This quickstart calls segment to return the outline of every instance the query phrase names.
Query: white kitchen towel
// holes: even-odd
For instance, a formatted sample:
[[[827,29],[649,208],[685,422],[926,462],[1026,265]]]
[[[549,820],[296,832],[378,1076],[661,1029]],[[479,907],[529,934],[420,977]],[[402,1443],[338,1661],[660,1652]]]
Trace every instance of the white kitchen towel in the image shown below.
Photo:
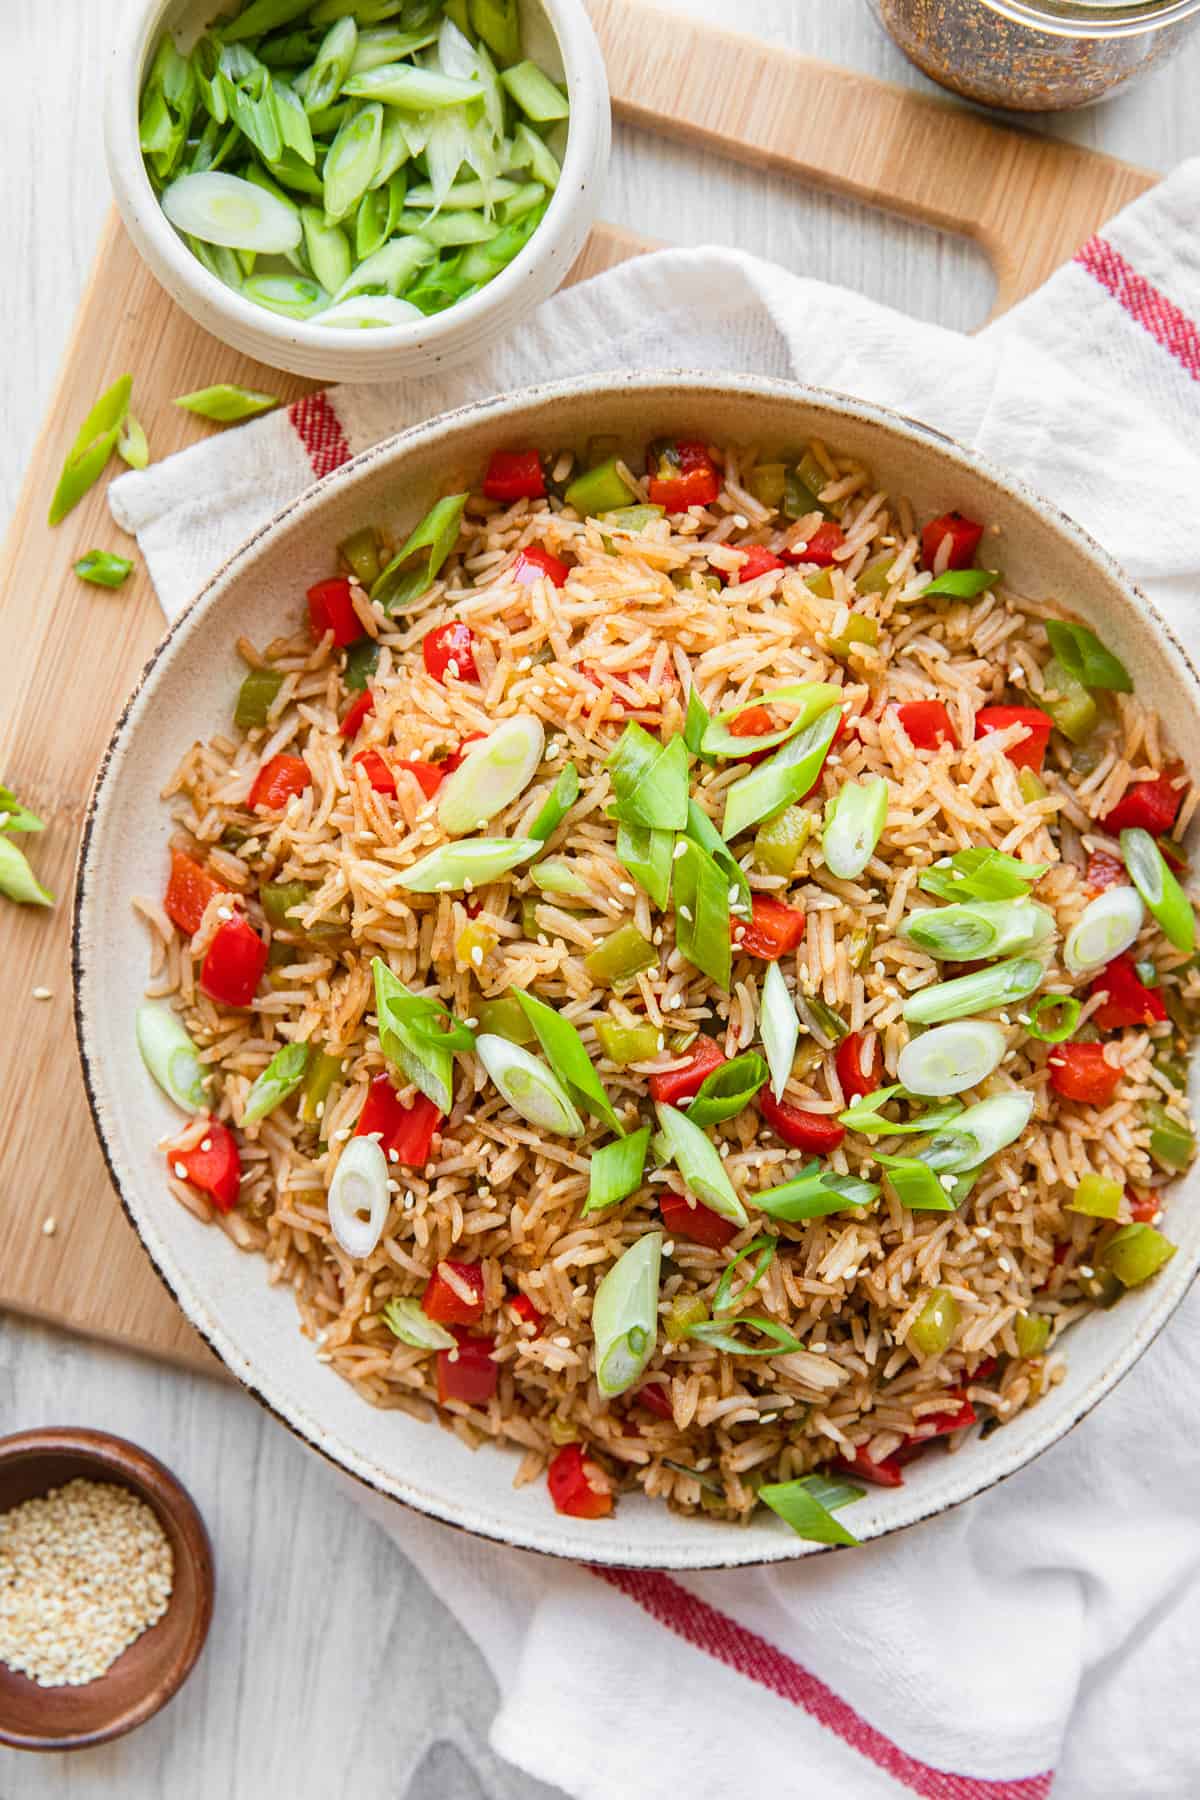
[[[684,1577],[575,1568],[472,1540],[350,1488],[418,1565],[482,1647],[501,1689],[492,1741],[503,1756],[581,1800],[726,1800],[730,1794],[944,1800],[1040,1800],[1053,1789],[1055,1800],[1180,1800],[1200,1793],[1200,1435],[1193,1416],[1200,1380],[1200,1296],[1195,1295],[1103,1408],[1033,1466],[969,1504],[886,1542],[784,1568]],[[1044,289],[974,338],[965,338],[727,250],[670,251],[632,263],[555,298],[499,353],[441,379],[320,394],[112,484],[113,515],[137,535],[167,613],[173,616],[236,545],[301,488],[384,436],[447,407],[511,387],[584,372],[674,367],[787,376],[873,398],[930,422],[1026,477],[1098,536],[1156,602],[1194,653],[1200,645],[1200,161],[1184,167],[1090,242]]]

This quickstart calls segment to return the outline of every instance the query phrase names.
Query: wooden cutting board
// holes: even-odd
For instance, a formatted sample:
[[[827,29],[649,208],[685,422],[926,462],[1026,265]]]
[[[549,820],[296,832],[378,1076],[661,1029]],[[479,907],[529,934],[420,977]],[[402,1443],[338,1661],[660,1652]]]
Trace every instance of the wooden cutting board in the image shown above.
[[[0,904],[0,1088],[7,1106],[0,1148],[0,1304],[214,1372],[218,1366],[161,1285],[110,1189],[87,1112],[74,1048],[69,967],[70,900],[78,834],[94,771],[115,719],[161,629],[161,614],[142,568],[115,593],[78,582],[70,566],[90,546],[122,547],[99,485],[56,530],[45,526],[45,510],[67,447],[94,398],[126,369],[136,372],[135,405],[158,459],[194,441],[211,428],[172,407],[171,397],[218,381],[240,382],[292,400],[309,385],[251,362],[202,332],[156,286],[114,217],[105,228],[47,417],[33,452],[0,567],[0,777],[48,822],[41,838],[25,840],[41,878],[59,897],[54,911]],[[615,118],[972,238],[987,252],[998,276],[998,311],[1026,295],[1114,213],[1157,178],[1107,157],[993,124],[971,111],[624,0],[590,0],[609,68]],[[598,226],[568,280],[581,280],[649,247],[609,226]],[[130,1046],[130,1080],[142,1078]]]

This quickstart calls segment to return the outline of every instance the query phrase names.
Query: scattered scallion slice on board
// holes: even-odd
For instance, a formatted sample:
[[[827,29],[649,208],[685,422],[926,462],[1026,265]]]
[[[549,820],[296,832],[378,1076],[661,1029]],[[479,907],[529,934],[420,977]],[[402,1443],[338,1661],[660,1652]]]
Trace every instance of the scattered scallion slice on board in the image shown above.
[[[576,1028],[563,1014],[527,992],[517,989],[515,996],[533,1029],[541,1047],[557,1074],[566,1085],[574,1101],[603,1120],[620,1135],[624,1129],[598,1077]]]
[[[822,852],[827,869],[838,879],[853,880],[861,874],[874,853],[886,822],[888,807],[888,784],[882,777],[874,777],[861,782],[849,782],[839,789],[829,806],[822,836]]]
[[[417,1298],[392,1298],[381,1308],[381,1317],[394,1336],[410,1347],[431,1351],[454,1350],[457,1341],[450,1331],[427,1316]]]
[[[385,1154],[376,1139],[368,1137],[351,1137],[342,1150],[327,1195],[328,1216],[335,1238],[346,1254],[357,1260],[365,1259],[374,1251],[385,1226],[390,1205],[388,1166]]]
[[[38,833],[45,829],[44,821],[23,804],[12,789],[0,784],[0,832]]]
[[[582,1136],[584,1124],[565,1087],[551,1068],[538,1057],[507,1039],[485,1032],[476,1039],[476,1051],[488,1075],[509,1105],[523,1118],[540,1129],[566,1136]]]
[[[1087,626],[1065,620],[1047,620],[1045,626],[1047,636],[1058,663],[1084,687],[1129,693],[1133,691],[1132,679],[1125,667]]]
[[[642,1184],[651,1128],[647,1126],[604,1145],[592,1153],[589,1169],[589,1192],[582,1216],[603,1211],[636,1192]]]
[[[758,1491],[758,1498],[780,1516],[798,1536],[805,1540],[830,1545],[855,1546],[860,1542],[834,1515],[835,1510],[864,1498],[865,1490],[851,1483],[812,1474],[789,1482],[764,1484]]]
[[[258,185],[226,172],[210,170],[177,178],[162,194],[163,212],[178,231],[206,243],[262,253],[279,253],[296,249],[302,239],[302,226],[295,210]]]
[[[145,1066],[163,1092],[186,1113],[200,1113],[206,1106],[205,1072],[195,1045],[177,1015],[168,1003],[148,1003],[139,1006],[135,1022],[137,1045]]]
[[[687,1118],[692,1125],[703,1128],[741,1114],[768,1078],[768,1066],[756,1052],[747,1052],[718,1066],[703,1082],[687,1108]]]
[[[219,384],[177,397],[172,404],[199,416],[219,423],[230,423],[246,420],[276,408],[281,403],[275,396],[231,384]]]
[[[1192,904],[1180,886],[1153,837],[1145,829],[1126,829],[1119,834],[1122,854],[1129,875],[1147,908],[1162,928],[1170,943],[1178,950],[1190,954],[1195,946],[1195,917]],[[1117,889],[1108,892],[1129,891]]]
[[[654,1353],[657,1341],[657,1315],[662,1244],[662,1231],[650,1231],[629,1247],[598,1284],[594,1297],[591,1323],[594,1342],[597,1387],[606,1399],[625,1392],[641,1376]]]
[[[679,1110],[664,1103],[656,1103],[656,1110],[665,1158],[675,1164],[689,1189],[704,1205],[740,1226],[748,1224],[746,1212],[711,1140]]]
[[[116,554],[98,550],[90,550],[73,565],[75,574],[85,582],[114,589],[122,585],[134,568],[132,561]]]
[[[294,1042],[285,1045],[277,1052],[255,1080],[246,1097],[242,1120],[245,1126],[259,1122],[291,1095],[302,1084],[309,1060],[309,1047],[308,1043]]]
[[[396,885],[409,891],[425,893],[462,891],[468,882],[477,887],[497,879],[538,851],[541,845],[534,839],[505,839],[469,838],[439,847],[392,877]]]
[[[1035,991],[1046,973],[1042,964],[1031,958],[1018,957],[949,981],[918,990],[905,1001],[901,1014],[908,1023],[932,1024],[968,1017],[995,1009],[1023,999]]]
[[[124,375],[99,397],[84,420],[68,452],[49,507],[48,522],[52,527],[68,514],[99,477],[117,444],[127,416],[132,386],[132,376]]]
[[[1123,885],[1108,889],[1091,901],[1067,936],[1063,951],[1063,960],[1072,974],[1079,975],[1107,964],[1128,949],[1136,940],[1144,922],[1145,914],[1142,897],[1135,888]]]
[[[541,720],[532,715],[519,715],[504,720],[486,738],[467,747],[461,764],[442,782],[437,799],[437,820],[446,833],[455,837],[481,828],[519,797],[535,775],[544,755],[545,735]]]
[[[54,897],[37,879],[23,851],[6,835],[0,833],[0,894],[20,904],[53,905]]]
[[[119,432],[116,446],[119,456],[129,467],[141,470],[148,466],[150,458],[149,446],[145,431],[140,423],[131,413],[127,413]]]
[[[799,1018],[779,962],[770,962],[763,983],[760,1012],[760,1030],[771,1077],[771,1090],[776,1100],[781,1100],[791,1074],[800,1028]]]
[[[937,1098],[956,1094],[977,1086],[998,1067],[1006,1052],[1007,1040],[1003,1029],[997,1024],[975,1019],[964,1019],[937,1026],[910,1041],[900,1053],[897,1070],[901,1082],[910,1093]]]

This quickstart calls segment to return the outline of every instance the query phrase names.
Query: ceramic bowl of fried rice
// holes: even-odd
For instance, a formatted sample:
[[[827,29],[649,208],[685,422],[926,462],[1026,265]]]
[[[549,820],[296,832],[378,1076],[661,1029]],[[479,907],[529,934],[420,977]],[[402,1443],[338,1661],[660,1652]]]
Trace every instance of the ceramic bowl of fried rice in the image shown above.
[[[1162,866],[1183,870],[1200,758],[1200,681],[1168,628],[1100,547],[1045,500],[930,429],[865,402],[788,384],[675,375],[613,377],[532,390],[447,414],[370,450],[292,503],[225,566],[166,634],[119,720],[98,776],[80,852],[74,947],[79,1048],[97,1132],[121,1203],[182,1310],[238,1379],[305,1441],[378,1492],[496,1541],[597,1563],[681,1569],[768,1563],[883,1535],[978,1494],[1056,1442],[1123,1377],[1179,1304],[1200,1262],[1200,1225],[1185,1091],[1190,1017],[1200,1002],[1187,903],[1154,886]]]

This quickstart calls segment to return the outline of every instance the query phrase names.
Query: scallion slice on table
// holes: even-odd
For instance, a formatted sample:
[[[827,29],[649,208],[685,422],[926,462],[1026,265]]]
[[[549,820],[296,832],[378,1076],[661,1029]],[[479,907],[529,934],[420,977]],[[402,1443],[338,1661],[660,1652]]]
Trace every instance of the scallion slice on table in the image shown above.
[[[530,823],[524,835],[543,844],[558,830],[578,797],[580,790],[579,774],[574,761],[564,765],[542,807]]]
[[[308,1064],[310,1051],[308,1043],[294,1042],[285,1045],[277,1052],[255,1080],[247,1094],[242,1119],[244,1125],[257,1123],[287,1099],[302,1083]]]
[[[344,1146],[328,1190],[327,1203],[330,1225],[340,1246],[351,1258],[364,1259],[374,1251],[385,1226],[390,1205],[387,1158],[378,1142],[372,1137],[353,1137]]]
[[[979,847],[956,852],[921,873],[917,883],[922,890],[944,900],[969,903],[992,902],[1024,898],[1033,884],[1047,873],[1049,865],[1025,862],[994,849]]]
[[[642,1184],[651,1128],[647,1126],[604,1145],[592,1153],[589,1168],[589,1190],[582,1216],[587,1216],[604,1210],[635,1193]]]
[[[834,1515],[834,1511],[863,1498],[866,1490],[856,1485],[817,1474],[810,1475],[784,1483],[768,1483],[758,1489],[758,1498],[780,1516],[798,1536],[805,1540],[829,1545],[856,1546],[860,1541]]]
[[[908,1023],[933,1024],[986,1012],[1023,999],[1035,991],[1045,973],[1042,964],[1031,958],[1018,957],[949,981],[918,990],[903,1004],[902,1015]]]
[[[393,877],[397,885],[409,891],[423,893],[463,891],[465,885],[481,886],[498,878],[537,852],[541,847],[538,840],[470,838],[439,847]]]
[[[790,1223],[831,1215],[852,1207],[857,1208],[871,1204],[879,1195],[878,1185],[855,1176],[836,1174],[814,1161],[804,1167],[799,1175],[788,1181],[751,1196],[751,1204],[770,1217]]]
[[[771,1091],[777,1101],[781,1100],[791,1074],[800,1028],[799,1018],[779,962],[770,962],[763,983],[760,1013],[760,1030],[771,1077]]]
[[[998,1067],[1007,1050],[1007,1039],[1000,1025],[977,1019],[965,1019],[938,1026],[911,1040],[900,1053],[897,1070],[901,1082],[910,1093],[937,1098],[956,1094],[976,1086]]]
[[[950,905],[940,908],[920,908],[911,913],[901,927],[901,936],[938,959],[964,960],[1009,954],[1038,946],[1053,934],[1055,927],[1054,914],[1034,901],[1005,901]]]
[[[1141,895],[1132,887],[1123,885],[1107,889],[1091,901],[1067,936],[1063,951],[1063,960],[1071,974],[1079,975],[1107,964],[1128,949],[1136,940],[1144,922],[1145,913]]]
[[[116,446],[118,454],[129,467],[140,470],[145,469],[149,465],[150,455],[148,441],[143,426],[132,414],[127,413],[119,432]]]
[[[387,1327],[397,1339],[411,1347],[430,1351],[453,1350],[457,1342],[451,1332],[426,1315],[419,1300],[415,1298],[392,1298],[381,1308],[381,1315]]]
[[[1134,828],[1121,831],[1120,843],[1125,866],[1139,894],[1173,946],[1189,955],[1195,947],[1195,917],[1192,905],[1173,874],[1153,837],[1144,829]]]
[[[39,833],[45,829],[44,821],[21,802],[13,790],[0,783],[0,832]]]
[[[132,571],[134,565],[130,560],[116,554],[95,549],[88,552],[73,565],[75,574],[85,582],[114,589],[122,585]]]
[[[1133,683],[1128,671],[1118,658],[1109,651],[1088,627],[1065,620],[1047,620],[1045,626],[1048,640],[1059,664],[1084,687],[1129,693],[1133,692]]]
[[[657,1341],[657,1315],[662,1244],[662,1231],[647,1232],[626,1250],[597,1286],[591,1315],[597,1385],[602,1395],[609,1399],[627,1390],[641,1376],[654,1353]]]
[[[566,1088],[551,1068],[538,1057],[507,1039],[485,1032],[476,1038],[476,1051],[487,1073],[508,1104],[530,1123],[542,1129],[566,1136],[583,1135],[584,1124]]]
[[[722,1163],[717,1149],[703,1131],[677,1109],[660,1102],[655,1109],[659,1124],[664,1157],[678,1168],[688,1189],[704,1204],[717,1213],[743,1227],[748,1223],[745,1209]]]
[[[195,1045],[174,1010],[166,1003],[144,1003],[137,1011],[135,1025],[137,1044],[144,1064],[162,1091],[185,1112],[195,1115],[206,1107],[205,1072]],[[0,839],[0,848],[6,840]]]
[[[220,423],[230,423],[246,420],[276,408],[281,403],[275,396],[232,384],[217,384],[176,398],[173,404],[198,416]]]
[[[600,1118],[619,1134],[623,1134],[623,1127],[598,1077],[576,1028],[564,1015],[527,992],[517,989],[516,998],[535,1033],[543,1051],[577,1103]]]
[[[872,777],[865,781],[846,783],[830,802],[822,835],[822,852],[827,869],[838,879],[853,880],[861,874],[874,853],[886,822],[889,799],[887,782],[881,777]]]
[[[6,835],[0,833],[0,894],[20,904],[53,905],[54,897],[37,879],[23,851]]]
[[[67,455],[49,508],[48,523],[52,526],[60,522],[98,479],[117,444],[127,416],[133,377],[125,374],[100,396],[85,418]]]
[[[736,782],[727,790],[722,833],[727,842],[757,822],[806,795],[817,781],[842,716],[840,707],[834,706],[827,709],[780,748],[770,759]]]
[[[709,718],[705,710],[695,747],[701,754],[739,760],[781,746],[831,708],[841,703],[843,696],[840,687],[825,683],[799,683],[759,695]],[[792,717],[785,726],[764,734],[740,737],[731,728],[733,721],[750,709],[769,708],[773,706],[792,709]],[[697,695],[697,709],[693,718],[693,736],[699,726],[702,706]]]
[[[756,1052],[747,1052],[718,1066],[703,1082],[687,1109],[687,1118],[692,1125],[703,1128],[736,1116],[742,1112],[767,1079],[769,1067]]]
[[[494,816],[515,801],[532,780],[542,760],[545,746],[544,727],[536,716],[520,715],[502,721],[484,740],[467,746],[461,764],[444,780],[438,793],[437,816],[442,829],[454,837],[483,828]]]

